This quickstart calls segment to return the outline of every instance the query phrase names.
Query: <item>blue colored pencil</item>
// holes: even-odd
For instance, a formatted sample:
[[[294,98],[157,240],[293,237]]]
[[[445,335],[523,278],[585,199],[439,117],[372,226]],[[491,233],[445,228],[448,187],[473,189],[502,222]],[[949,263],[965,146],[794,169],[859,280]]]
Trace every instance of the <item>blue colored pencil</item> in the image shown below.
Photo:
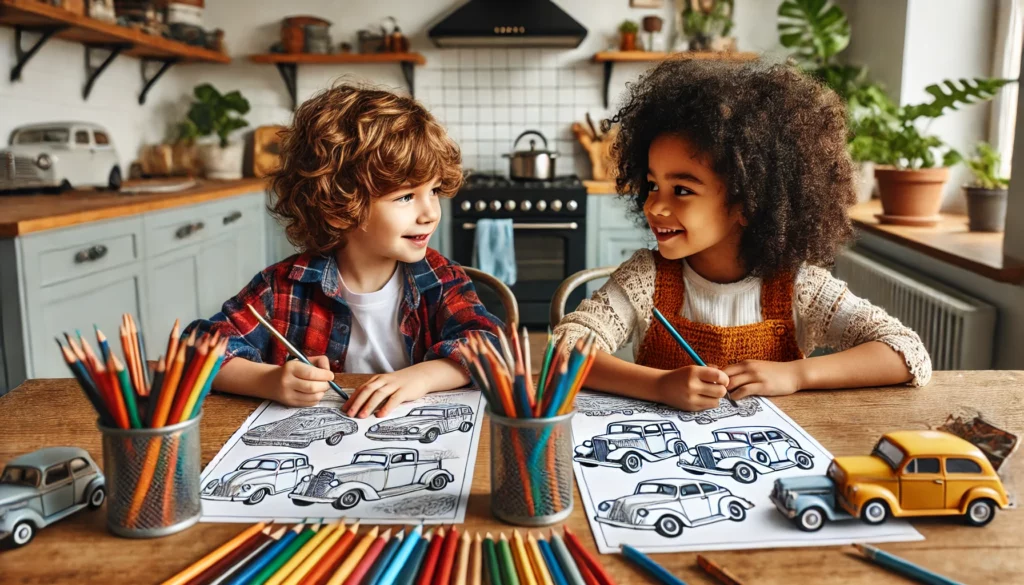
[[[250,562],[227,583],[227,585],[243,585],[248,583],[280,553],[290,542],[296,538],[303,528],[303,524],[299,524],[266,549],[257,557]]]
[[[183,417],[183,420],[190,420],[195,417],[200,413],[202,406],[204,400],[209,393],[212,387],[212,383],[219,371],[224,360],[224,356],[219,356],[216,360],[205,383],[198,396],[192,411],[187,417]]]
[[[422,529],[422,525],[418,525],[407,535],[401,545],[394,554],[390,563],[376,582],[377,585],[392,585],[412,553],[414,549],[421,540]],[[374,581],[367,580],[368,585],[373,585]]]
[[[688,355],[695,364],[699,366],[706,366],[707,365],[671,324],[661,312],[656,308],[651,309],[655,317],[666,329]],[[735,400],[727,393],[726,397],[733,406],[738,406]]]
[[[877,564],[911,579],[927,585],[962,585],[956,581],[930,571],[899,557],[872,546],[859,544],[853,545],[868,559]]]
[[[362,585],[376,585],[383,574],[388,568],[392,559],[401,545],[404,537],[404,530],[401,531],[392,538],[381,552],[361,582]]]
[[[539,538],[538,543],[544,561],[547,566],[555,585],[569,585],[567,580],[558,562],[555,558],[554,553],[549,544],[545,539]]]
[[[431,538],[431,532],[429,532],[420,538],[395,580],[395,585],[414,585],[421,566],[422,566]]]
[[[673,575],[666,569],[644,554],[630,545],[627,544],[622,546],[622,555],[637,565],[664,585],[686,585],[686,583]]]

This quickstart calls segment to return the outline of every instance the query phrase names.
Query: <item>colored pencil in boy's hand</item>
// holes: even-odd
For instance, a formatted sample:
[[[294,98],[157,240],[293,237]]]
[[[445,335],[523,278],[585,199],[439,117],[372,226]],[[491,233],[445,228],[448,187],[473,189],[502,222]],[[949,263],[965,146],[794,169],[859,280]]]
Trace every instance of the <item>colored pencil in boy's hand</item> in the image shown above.
[[[658,321],[669,333],[694,362],[697,366],[707,367],[707,365],[671,324],[667,319],[657,308],[653,308],[652,311],[654,316]],[[727,391],[725,396],[732,406],[736,407],[738,404]]]

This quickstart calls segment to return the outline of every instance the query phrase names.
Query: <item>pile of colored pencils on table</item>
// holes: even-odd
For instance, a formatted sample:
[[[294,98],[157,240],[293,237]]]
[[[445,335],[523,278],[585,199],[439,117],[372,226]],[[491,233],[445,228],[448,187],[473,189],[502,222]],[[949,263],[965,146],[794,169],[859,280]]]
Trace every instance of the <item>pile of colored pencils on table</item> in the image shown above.
[[[382,531],[377,526],[360,536],[358,523],[346,527],[344,522],[327,524],[299,524],[293,527],[275,527],[262,523],[254,525],[167,581],[163,585],[376,585],[561,585],[614,585],[607,573],[567,528],[564,539],[552,531],[550,541],[528,533],[525,540],[517,530],[513,532],[511,541],[503,534],[496,540],[490,533],[470,535],[454,526],[423,532],[422,524],[410,530]]]

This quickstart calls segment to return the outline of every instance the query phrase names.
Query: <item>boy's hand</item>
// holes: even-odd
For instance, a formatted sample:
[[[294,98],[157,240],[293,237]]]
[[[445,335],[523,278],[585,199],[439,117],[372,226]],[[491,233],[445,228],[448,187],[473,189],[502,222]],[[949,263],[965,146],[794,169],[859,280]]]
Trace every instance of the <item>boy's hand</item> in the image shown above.
[[[717,407],[720,399],[726,395],[726,387],[730,382],[730,378],[721,370],[713,366],[687,366],[678,369],[667,371],[659,377],[655,389],[657,401],[688,411],[698,411]]]
[[[411,368],[407,368],[399,371],[375,375],[362,385],[357,388],[343,407],[343,411],[348,415],[357,418],[364,418],[377,411],[377,417],[385,416],[402,403],[417,399],[427,394],[429,390],[422,376],[416,376],[414,372],[410,372]]]
[[[288,361],[280,367],[270,371],[269,375],[271,379],[268,383],[269,387],[273,389],[269,398],[284,405],[294,407],[303,407],[314,406],[319,403],[323,395],[329,388],[328,382],[334,380],[334,374],[329,368],[329,359],[325,356],[315,356],[309,359],[314,366],[307,365],[296,359]]]
[[[732,398],[737,399],[752,395],[769,396],[778,396],[791,394],[801,389],[799,370],[796,362],[778,362],[755,360],[746,360],[727,366],[723,370],[728,377],[728,389]]]

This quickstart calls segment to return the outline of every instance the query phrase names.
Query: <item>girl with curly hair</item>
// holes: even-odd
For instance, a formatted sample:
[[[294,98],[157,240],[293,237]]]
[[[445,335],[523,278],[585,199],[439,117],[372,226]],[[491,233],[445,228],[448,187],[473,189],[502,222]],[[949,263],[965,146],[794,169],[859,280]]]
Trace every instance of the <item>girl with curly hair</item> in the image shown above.
[[[881,309],[856,296],[827,270],[853,233],[846,211],[855,200],[852,164],[847,152],[844,107],[836,94],[790,68],[778,65],[668,60],[630,86],[626,103],[614,119],[621,124],[614,148],[617,156],[616,189],[657,239],[657,250],[639,250],[613,273],[608,282],[563,319],[554,332],[570,347],[593,332],[599,352],[586,381],[588,387],[667,404],[690,411],[714,408],[724,396],[785,395],[799,390],[927,383],[931,373],[930,358],[917,335]],[[662,326],[651,321],[656,307],[710,366],[697,367]],[[632,341],[635,364],[610,355]],[[836,353],[803,359],[817,347],[831,347]]]
[[[263,270],[211,319],[195,321],[189,328],[204,333],[218,333],[229,340],[223,366],[213,382],[213,389],[275,400],[289,406],[317,405],[336,372],[377,374],[356,390],[343,408],[350,416],[385,415],[398,405],[431,392],[464,387],[469,381],[466,362],[457,347],[470,331],[479,331],[496,342],[492,332],[503,325],[483,307],[464,269],[426,246],[440,219],[439,197],[452,197],[462,183],[460,150],[433,116],[415,100],[372,88],[343,84],[324,91],[302,104],[282,138],[280,170],[272,177],[273,213],[285,226],[289,239],[301,252]],[[286,348],[269,334],[246,309],[251,304],[312,361],[312,367],[288,358]]]

